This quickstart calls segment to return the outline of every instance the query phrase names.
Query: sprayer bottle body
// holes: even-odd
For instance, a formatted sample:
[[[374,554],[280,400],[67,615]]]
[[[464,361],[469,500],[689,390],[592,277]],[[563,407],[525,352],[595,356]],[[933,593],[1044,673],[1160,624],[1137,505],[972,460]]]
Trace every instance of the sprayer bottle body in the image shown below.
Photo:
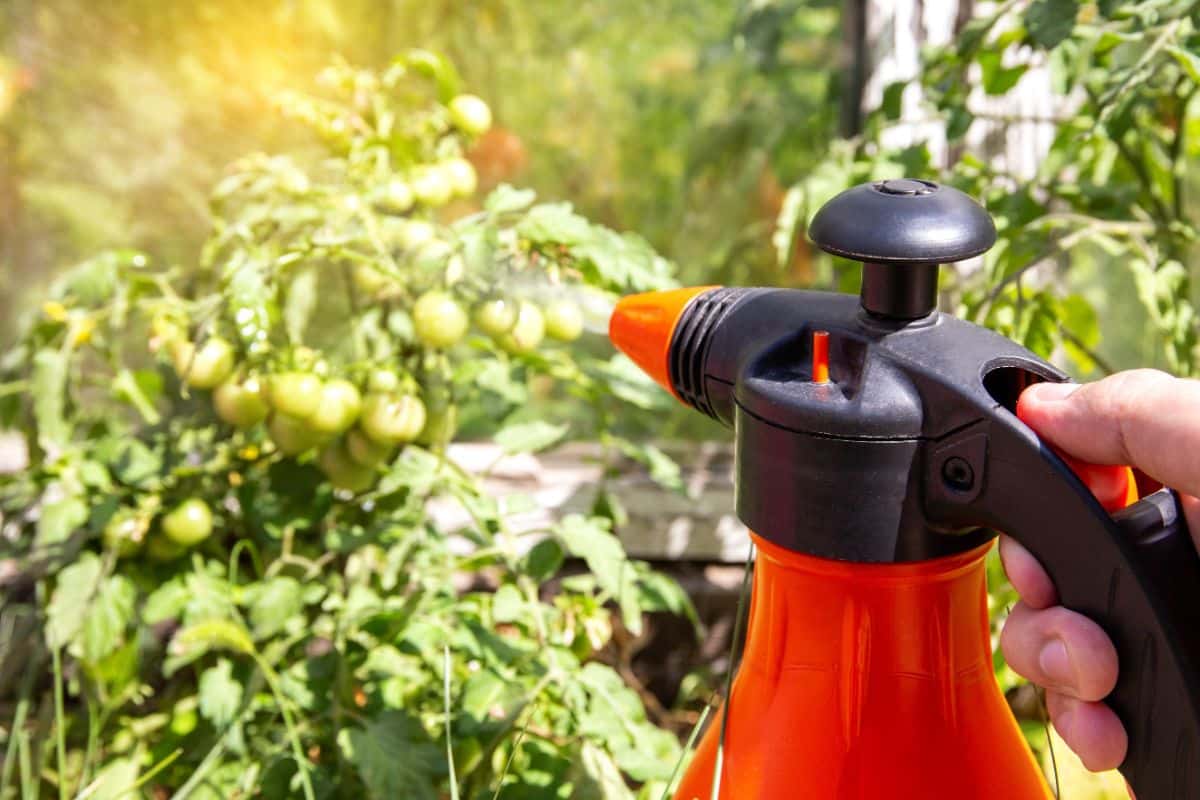
[[[986,605],[985,546],[963,554],[927,561],[898,564],[852,564],[795,553],[755,536],[758,549],[746,643],[728,710],[720,796],[745,800],[846,800],[960,798],[979,800],[1047,800],[1052,796],[994,678]],[[717,714],[703,738],[675,796],[677,800],[708,800],[712,795],[712,777],[722,728]]]

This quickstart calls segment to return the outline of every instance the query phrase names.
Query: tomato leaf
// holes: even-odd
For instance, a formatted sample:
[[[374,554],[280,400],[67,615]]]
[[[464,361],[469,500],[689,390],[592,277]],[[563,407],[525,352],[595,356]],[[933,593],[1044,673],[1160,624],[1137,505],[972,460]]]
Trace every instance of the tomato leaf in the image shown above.
[[[227,659],[223,658],[201,674],[198,684],[198,705],[200,714],[210,721],[219,731],[234,720],[242,701],[243,687],[233,676],[233,663]]]
[[[523,452],[536,452],[547,448],[561,440],[569,430],[569,424],[554,425],[540,420],[512,424],[503,428],[495,434],[495,441],[507,455]]]
[[[96,664],[120,647],[124,640],[125,630],[133,620],[137,591],[132,581],[123,575],[114,575],[103,581],[89,602],[83,626],[82,647],[82,658],[90,664]]]
[[[67,355],[59,350],[43,349],[34,354],[30,394],[33,399],[35,419],[38,431],[38,442],[45,451],[56,451],[66,444],[71,434],[71,426],[65,416],[67,381],[69,363]]]
[[[521,211],[532,205],[536,198],[536,192],[531,189],[517,189],[508,184],[501,184],[489,194],[484,203],[485,210],[492,215],[497,215]]]
[[[345,758],[355,765],[367,790],[367,796],[376,800],[390,800],[401,797],[417,800],[437,800],[433,779],[443,768],[443,755],[440,747],[433,742],[417,720],[400,711],[388,711],[367,722],[364,727],[343,729],[338,736],[338,742]]]
[[[61,571],[47,608],[47,621],[45,631],[47,645],[52,648],[66,647],[74,641],[81,630],[87,615],[88,608],[100,578],[102,567],[100,558],[93,553],[88,552],[81,555],[78,560]]]

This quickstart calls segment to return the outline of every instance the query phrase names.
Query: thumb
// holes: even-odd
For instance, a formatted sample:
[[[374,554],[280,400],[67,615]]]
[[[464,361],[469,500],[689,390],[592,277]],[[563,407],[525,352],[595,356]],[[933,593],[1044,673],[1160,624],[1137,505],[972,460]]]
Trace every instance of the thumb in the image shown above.
[[[1086,385],[1041,383],[1033,385],[1021,395],[1018,405],[1020,417],[1045,439],[1073,457],[1096,464],[1123,464],[1134,466],[1165,485],[1192,495],[1200,494],[1200,381],[1178,379],[1156,370],[1132,370]]]

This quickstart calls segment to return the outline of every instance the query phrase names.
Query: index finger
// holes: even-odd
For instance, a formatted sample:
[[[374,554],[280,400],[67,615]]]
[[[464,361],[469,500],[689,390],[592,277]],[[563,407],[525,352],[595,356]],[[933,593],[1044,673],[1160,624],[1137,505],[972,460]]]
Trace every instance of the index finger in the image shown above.
[[[1155,370],[1135,370],[1117,374],[1087,385],[1037,383],[1022,394],[1019,401],[1020,416],[1042,437],[1078,459],[1099,464],[1123,464],[1134,466],[1161,483],[1191,495],[1200,495],[1200,381],[1179,379]]]

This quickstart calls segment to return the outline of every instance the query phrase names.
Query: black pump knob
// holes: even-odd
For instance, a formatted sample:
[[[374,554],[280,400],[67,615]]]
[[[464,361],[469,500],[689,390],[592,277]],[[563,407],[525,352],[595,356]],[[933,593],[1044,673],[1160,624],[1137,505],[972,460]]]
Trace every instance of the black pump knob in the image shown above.
[[[914,320],[928,315],[936,308],[938,264],[960,261],[981,254],[994,244],[997,232],[989,215],[977,202],[959,190],[929,181],[910,179],[892,179],[863,184],[844,191],[825,204],[816,214],[808,232],[813,242],[824,251],[864,263],[861,297],[862,307],[874,315],[897,320]]]

